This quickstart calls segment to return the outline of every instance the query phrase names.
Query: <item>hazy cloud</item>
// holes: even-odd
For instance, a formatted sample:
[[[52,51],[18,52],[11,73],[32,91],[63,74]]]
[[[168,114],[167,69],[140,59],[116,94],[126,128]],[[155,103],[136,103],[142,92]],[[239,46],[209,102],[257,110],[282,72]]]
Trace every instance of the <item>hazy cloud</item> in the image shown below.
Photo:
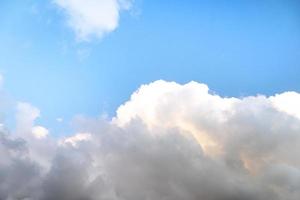
[[[4,79],[2,75],[1,73],[0,75],[0,88],[1,90],[3,85]]]

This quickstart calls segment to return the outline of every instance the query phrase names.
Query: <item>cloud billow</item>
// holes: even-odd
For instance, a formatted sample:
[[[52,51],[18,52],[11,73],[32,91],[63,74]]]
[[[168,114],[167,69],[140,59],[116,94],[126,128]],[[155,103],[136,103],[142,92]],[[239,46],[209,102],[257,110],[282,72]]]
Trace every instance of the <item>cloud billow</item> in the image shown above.
[[[118,27],[120,14],[121,10],[129,10],[132,4],[132,0],[54,0],[54,2],[57,6],[63,10],[67,18],[67,23],[74,31],[78,40],[83,41],[87,41],[94,37],[101,38],[105,35],[113,31]]]
[[[173,82],[157,81],[143,86],[131,96],[130,100],[118,108],[117,114],[112,120],[87,118],[81,117],[74,120],[76,131],[71,137],[53,138],[50,133],[40,138],[30,132],[30,126],[36,127],[31,116],[29,120],[19,113],[19,123],[26,127],[26,133],[9,134],[5,129],[1,129],[0,142],[0,199],[9,200],[13,199],[40,200],[138,200],[197,200],[201,199],[212,200],[298,200],[300,193],[300,161],[299,157],[300,135],[300,119],[294,109],[286,105],[300,97],[296,92],[279,94],[271,97],[261,96],[253,96],[241,98],[226,98],[210,93],[206,85],[194,82],[182,85]],[[26,112],[31,110],[26,105]]]

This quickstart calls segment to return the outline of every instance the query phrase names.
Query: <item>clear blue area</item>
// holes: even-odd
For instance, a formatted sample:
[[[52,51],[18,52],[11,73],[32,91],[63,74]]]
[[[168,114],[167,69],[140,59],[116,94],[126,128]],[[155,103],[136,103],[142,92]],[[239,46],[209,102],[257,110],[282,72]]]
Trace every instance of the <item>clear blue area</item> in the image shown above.
[[[120,24],[117,30],[99,41],[93,40],[88,43],[77,43],[74,34],[66,25],[65,16],[49,1],[19,0],[2,0],[0,4],[0,72],[5,76],[5,88],[18,100],[29,102],[42,110],[41,123],[55,127],[55,118],[62,117],[68,120],[76,114],[96,116],[104,112],[114,115],[116,108],[129,98],[130,94],[142,84],[161,79],[183,83],[193,80],[208,84],[213,91],[224,96],[242,96],[260,94],[268,95],[289,90],[300,91],[300,0],[254,0],[250,1],[232,0],[185,0],[162,1],[156,0],[137,0],[134,8],[140,11],[140,15],[122,13]]]

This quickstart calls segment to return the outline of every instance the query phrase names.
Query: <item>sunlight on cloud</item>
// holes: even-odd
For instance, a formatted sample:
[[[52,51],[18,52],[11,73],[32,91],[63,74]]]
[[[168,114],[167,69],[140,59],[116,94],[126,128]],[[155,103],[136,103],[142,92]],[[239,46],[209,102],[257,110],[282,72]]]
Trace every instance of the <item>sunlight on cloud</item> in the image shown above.
[[[41,139],[46,138],[49,133],[49,132],[45,127],[39,126],[34,126],[32,129],[32,133],[37,139]]]
[[[67,16],[69,26],[75,31],[76,35],[79,40],[88,40],[92,37],[102,38],[104,35],[113,31],[118,27],[120,12],[123,10],[129,10],[132,4],[132,0],[54,0],[55,3],[64,10]]]

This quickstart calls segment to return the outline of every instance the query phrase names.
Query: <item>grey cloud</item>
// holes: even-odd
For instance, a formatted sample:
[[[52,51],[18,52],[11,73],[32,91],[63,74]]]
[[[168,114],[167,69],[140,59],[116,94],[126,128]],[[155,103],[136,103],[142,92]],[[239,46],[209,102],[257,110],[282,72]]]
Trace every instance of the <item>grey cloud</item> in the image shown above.
[[[33,198],[38,190],[38,186],[41,180],[39,166],[33,161],[28,157],[28,153],[25,141],[22,139],[12,139],[3,133],[0,133],[0,153],[1,157],[0,166],[0,199],[5,199],[9,200],[14,199],[20,199]]]

